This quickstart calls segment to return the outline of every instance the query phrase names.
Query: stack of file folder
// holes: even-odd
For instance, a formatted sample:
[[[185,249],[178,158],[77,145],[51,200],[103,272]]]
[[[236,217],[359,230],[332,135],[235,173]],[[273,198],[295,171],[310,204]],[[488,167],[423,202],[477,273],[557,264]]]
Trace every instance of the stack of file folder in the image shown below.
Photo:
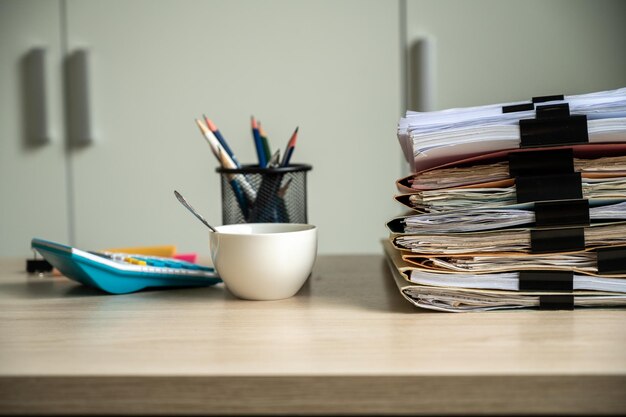
[[[398,124],[398,138],[413,173],[397,181],[398,194],[395,198],[408,212],[389,221],[390,238],[383,243],[388,261],[402,295],[418,307],[451,312],[525,308],[552,309],[572,309],[576,307],[626,307],[626,88],[581,95],[536,97],[529,101],[429,112],[409,112]]]

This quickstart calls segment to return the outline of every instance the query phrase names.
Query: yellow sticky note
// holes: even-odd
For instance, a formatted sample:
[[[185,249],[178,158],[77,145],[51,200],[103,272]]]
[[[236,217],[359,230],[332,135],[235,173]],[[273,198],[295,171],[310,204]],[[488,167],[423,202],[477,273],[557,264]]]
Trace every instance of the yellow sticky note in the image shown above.
[[[163,245],[159,246],[132,247],[118,248],[113,248],[103,250],[109,252],[121,253],[143,255],[165,257],[173,257],[176,252],[176,246],[170,245]]]

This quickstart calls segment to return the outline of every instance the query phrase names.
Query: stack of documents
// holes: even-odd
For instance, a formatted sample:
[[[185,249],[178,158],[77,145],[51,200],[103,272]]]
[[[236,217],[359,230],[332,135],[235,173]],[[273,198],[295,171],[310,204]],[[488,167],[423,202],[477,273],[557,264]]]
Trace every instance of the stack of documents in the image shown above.
[[[526,291],[521,288],[520,272],[483,274],[435,274],[421,271],[402,259],[401,253],[395,250],[389,242],[385,241],[383,245],[393,277],[402,295],[410,302],[419,307],[434,310],[450,312],[482,311],[506,309],[540,308],[543,300],[543,308],[558,308],[567,303],[571,303],[575,307],[626,307],[626,284],[624,279],[590,277],[580,274],[574,274],[572,288],[567,295],[548,290],[542,291]]]
[[[529,102],[506,103],[466,108],[461,108],[430,112],[407,112],[406,117],[401,119],[398,125],[398,138],[406,158],[414,172],[464,158],[496,151],[520,148],[521,135],[519,121],[536,117],[536,107],[563,104],[567,104],[571,115],[583,116],[587,118],[589,143],[609,143],[624,142],[623,136],[626,131],[626,88],[581,95],[541,97]]]
[[[386,256],[402,295],[417,306],[442,311],[475,311],[515,308],[561,309],[626,306],[626,88],[582,95],[538,97],[531,101],[455,109],[424,113],[410,112],[398,124],[398,138],[412,169],[412,174],[396,182],[400,194],[394,198],[411,213],[389,220],[390,238],[384,242]]]

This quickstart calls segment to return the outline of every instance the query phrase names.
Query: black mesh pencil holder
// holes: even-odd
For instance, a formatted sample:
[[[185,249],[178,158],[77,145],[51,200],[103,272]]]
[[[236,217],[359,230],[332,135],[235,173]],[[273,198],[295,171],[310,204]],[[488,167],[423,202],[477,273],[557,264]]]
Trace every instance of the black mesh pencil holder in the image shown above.
[[[313,167],[305,164],[295,164],[284,167],[262,169],[255,165],[246,165],[236,169],[228,169],[219,167],[215,170],[221,175],[222,209],[222,224],[251,223],[308,223],[307,212],[307,188],[306,175]]]

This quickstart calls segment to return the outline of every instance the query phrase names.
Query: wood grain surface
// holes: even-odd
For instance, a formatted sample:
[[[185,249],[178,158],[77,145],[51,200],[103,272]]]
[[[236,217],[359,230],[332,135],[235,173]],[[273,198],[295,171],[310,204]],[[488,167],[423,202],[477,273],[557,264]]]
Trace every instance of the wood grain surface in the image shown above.
[[[381,255],[368,256],[320,256],[308,282],[296,296],[282,301],[258,302],[235,299],[222,285],[210,288],[161,290],[110,296],[60,277],[27,276],[23,261],[7,260],[0,261],[0,414],[460,414],[626,414],[626,310],[524,311],[453,314],[418,310],[401,297]]]

